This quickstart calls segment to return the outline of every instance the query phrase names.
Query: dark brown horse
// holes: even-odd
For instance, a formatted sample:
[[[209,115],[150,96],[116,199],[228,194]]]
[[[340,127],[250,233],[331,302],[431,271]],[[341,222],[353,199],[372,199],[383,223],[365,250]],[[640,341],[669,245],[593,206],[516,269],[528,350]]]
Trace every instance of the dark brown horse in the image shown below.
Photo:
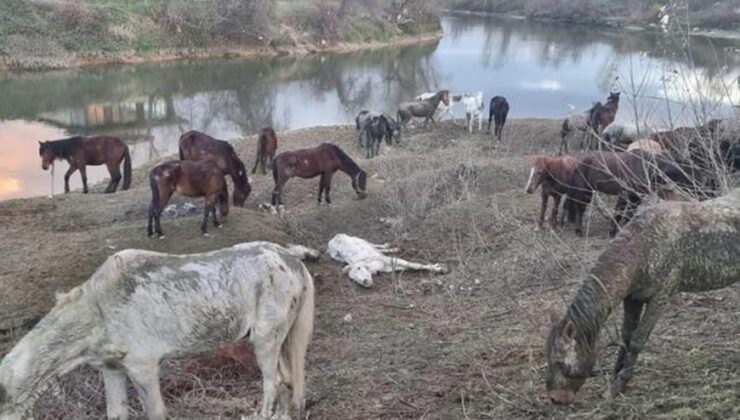
[[[341,149],[337,146],[329,143],[324,143],[314,148],[283,152],[276,157],[273,163],[273,175],[275,186],[272,196],[272,206],[282,205],[282,190],[286,182],[292,177],[313,178],[320,175],[318,201],[320,205],[323,193],[327,204],[331,204],[330,193],[332,176],[338,169],[351,177],[353,188],[360,198],[365,198],[367,177],[365,172]]]
[[[257,153],[255,163],[251,173],[255,175],[258,165],[260,166],[262,175],[266,174],[266,162],[269,157],[269,165],[272,166],[278,145],[277,141],[277,137],[274,129],[270,127],[262,128],[258,135],[258,142]]]
[[[568,156],[560,156],[556,157],[544,156],[537,156],[535,160],[533,167],[531,168],[528,182],[525,191],[531,194],[541,185],[541,207],[539,219],[539,226],[543,225],[546,212],[548,199],[552,196],[554,205],[551,214],[550,221],[551,225],[556,226],[558,210],[562,196],[568,192],[569,188],[568,182],[572,177],[578,162],[575,158]]]
[[[509,110],[509,104],[505,97],[501,96],[494,96],[490,102],[489,109],[488,132],[496,137],[500,142],[502,133],[507,117]],[[492,119],[495,122],[494,133],[490,133]]]
[[[590,110],[590,125],[595,130],[597,135],[600,135],[607,126],[613,123],[615,119],[618,110],[620,97],[620,92],[613,92],[608,96],[606,104],[602,105],[598,103]]]
[[[600,256],[577,292],[564,317],[553,317],[554,324],[547,340],[545,353],[547,358],[546,387],[552,402],[563,404],[573,402],[576,393],[590,376],[597,357],[599,335],[606,325],[609,315],[621,305],[624,309],[620,344],[613,372],[611,392],[615,395],[621,393],[634,374],[639,355],[645,349],[652,331],[674,295],[680,292],[699,292],[723,288],[740,281],[740,205],[740,189],[735,189],[725,196],[712,200],[691,203],[679,202],[664,202],[640,212]]]
[[[151,170],[149,175],[152,198],[149,210],[149,215],[147,231],[150,238],[156,233],[160,238],[164,237],[160,224],[161,214],[167,203],[176,190],[188,197],[205,197],[204,214],[201,229],[203,234],[207,234],[207,223],[208,215],[212,214],[214,226],[218,227],[222,226],[216,215],[216,201],[219,205],[219,210],[222,218],[227,217],[229,210],[227,184],[225,178],[225,174],[211,158],[197,161],[169,161],[156,166]]]
[[[219,169],[225,174],[230,176],[234,184],[233,197],[234,206],[243,206],[247,197],[249,196],[251,189],[245,166],[238,156],[231,144],[223,140],[219,140],[198,131],[189,131],[181,136],[179,140],[179,154],[181,160],[188,160],[195,161],[205,159],[212,159]]]
[[[639,150],[631,152],[593,152],[580,159],[569,182],[569,190],[565,205],[569,212],[569,219],[576,222],[576,233],[582,234],[582,220],[586,207],[591,201],[594,191],[618,196],[615,215],[610,233],[613,237],[617,233],[620,224],[629,220],[645,194],[658,190],[659,186],[671,181],[683,186],[690,186],[694,182],[689,170],[662,156]]]
[[[89,137],[77,136],[59,140],[39,142],[39,154],[42,160],[42,169],[47,170],[55,159],[65,159],[70,166],[64,177],[65,183],[65,193],[69,193],[69,178],[76,170],[80,171],[83,184],[83,193],[88,193],[86,166],[106,165],[111,178],[105,193],[111,193],[115,192],[121,179],[120,163],[124,163],[122,191],[129,189],[131,182],[131,160],[129,148],[121,139],[109,136],[99,136]]]

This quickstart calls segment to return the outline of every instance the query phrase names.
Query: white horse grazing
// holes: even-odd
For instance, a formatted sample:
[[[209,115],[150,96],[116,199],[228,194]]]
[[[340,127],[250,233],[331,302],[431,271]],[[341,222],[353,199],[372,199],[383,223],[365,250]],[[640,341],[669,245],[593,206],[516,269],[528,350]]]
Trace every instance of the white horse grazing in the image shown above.
[[[462,94],[460,101],[465,108],[466,114],[466,126],[471,134],[473,131],[473,125],[476,117],[478,120],[478,130],[481,131],[483,124],[483,110],[485,109],[483,92],[479,92]]]
[[[381,272],[389,272],[411,270],[424,270],[442,274],[449,272],[448,268],[441,264],[423,264],[406,261],[402,259],[385,255],[385,253],[398,253],[399,249],[393,248],[388,244],[373,244],[360,238],[342,234],[338,234],[329,241],[327,251],[331,258],[340,262],[347,264],[342,270],[354,281],[364,287],[371,287],[373,283],[372,275]]]
[[[435,111],[434,118],[437,121],[441,121],[444,116],[449,116],[453,123],[456,124],[454,116],[452,111],[455,105],[460,102],[462,96],[458,95],[450,95],[450,99],[449,106],[442,101],[440,101]],[[427,100],[435,96],[438,92],[425,92],[415,97],[415,101],[422,101]]]
[[[180,256],[141,250],[124,250],[109,257],[85,283],[58,297],[56,305],[7,355],[0,364],[0,419],[12,420],[30,417],[35,401],[55,378],[82,364],[88,364],[102,371],[105,387],[108,419],[128,419],[126,376],[131,379],[140,397],[148,419],[166,419],[166,410],[160,393],[159,366],[162,358],[204,352],[241,339],[251,341],[263,378],[263,397],[260,415],[264,419],[289,418],[291,406],[300,409],[303,403],[305,357],[313,329],[314,289],[312,277],[299,258],[319,255],[316,251],[305,248],[286,248],[267,242],[251,242],[212,252]]]

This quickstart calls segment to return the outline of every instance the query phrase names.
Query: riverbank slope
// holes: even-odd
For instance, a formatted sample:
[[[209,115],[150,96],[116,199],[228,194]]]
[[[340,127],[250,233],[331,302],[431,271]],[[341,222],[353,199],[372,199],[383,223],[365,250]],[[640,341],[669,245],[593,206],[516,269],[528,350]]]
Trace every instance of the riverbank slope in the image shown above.
[[[183,0],[69,1],[43,0],[6,0],[0,10],[0,69],[36,69],[65,68],[92,64],[133,63],[179,59],[268,56],[338,51],[411,42],[441,37],[438,8],[431,3],[420,2],[413,7],[395,10],[393,6],[380,1],[353,2],[345,0],[340,2],[311,0],[266,2],[247,2],[239,0],[216,0],[212,2],[195,2]]]
[[[232,209],[224,228],[204,238],[199,231],[202,201],[173,197],[174,204],[192,201],[198,209],[192,215],[162,221],[166,239],[152,240],[146,237],[146,214],[150,195],[146,180],[147,167],[135,170],[132,190],[104,196],[98,186],[90,193],[0,202],[0,283],[1,355],[27,331],[27,327],[53,305],[53,294],[83,282],[111,254],[129,247],[175,253],[202,252],[252,240],[298,243],[321,249],[335,233],[348,233],[375,242],[390,242],[401,248],[402,259],[446,263],[452,272],[441,276],[413,273],[376,276],[373,289],[364,289],[350,282],[337,264],[324,255],[318,263],[308,263],[317,285],[315,332],[308,363],[308,403],[311,419],[421,418],[646,418],[732,418],[737,416],[737,340],[740,324],[733,322],[740,302],[740,287],[678,297],[659,321],[626,396],[614,400],[602,397],[608,386],[606,374],[590,379],[574,407],[552,406],[544,392],[544,340],[548,331],[550,310],[563,311],[589,266],[608,243],[608,222],[596,212],[589,217],[589,238],[577,238],[571,230],[536,229],[540,196],[523,192],[532,159],[538,153],[555,153],[559,144],[559,120],[513,119],[508,122],[501,144],[482,133],[470,134],[448,121],[435,128],[408,130],[398,145],[382,149],[381,156],[367,161],[357,146],[354,126],[317,127],[278,134],[280,151],[308,147],[327,141],[342,146],[369,174],[367,199],[357,201],[349,179],[340,172],[333,177],[332,206],[316,205],[317,180],[292,179],[285,187],[286,212],[282,217],[260,211],[260,204],[268,200],[273,184],[271,175],[251,175],[253,190],[245,208]],[[255,409],[261,397],[261,383],[256,372],[233,362],[219,368],[194,368],[188,359],[165,363],[161,388],[174,418],[239,418]],[[98,372],[80,368],[61,380],[60,385],[45,395],[36,419],[94,419],[104,416],[104,397]],[[614,313],[599,343],[597,373],[612,367],[621,315]],[[250,168],[257,139],[250,136],[235,146]]]

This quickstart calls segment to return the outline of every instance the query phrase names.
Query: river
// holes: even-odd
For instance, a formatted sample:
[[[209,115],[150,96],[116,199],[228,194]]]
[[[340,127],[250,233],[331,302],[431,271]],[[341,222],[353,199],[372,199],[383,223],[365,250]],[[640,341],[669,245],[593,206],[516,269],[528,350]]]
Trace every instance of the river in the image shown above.
[[[243,59],[190,61],[0,74],[0,200],[50,194],[50,175],[41,169],[37,142],[79,134],[108,134],[121,137],[130,145],[135,166],[176,152],[179,134],[192,128],[220,138],[231,139],[253,134],[267,124],[280,131],[320,125],[352,123],[355,114],[363,108],[394,112],[397,104],[422,92],[448,88],[454,93],[483,90],[487,102],[494,95],[505,95],[511,104],[510,118],[525,117],[561,118],[574,110],[586,110],[593,101],[604,100],[611,90],[621,90],[622,98],[617,123],[659,125],[681,124],[695,120],[697,109],[706,114],[726,113],[740,101],[740,56],[737,41],[691,37],[684,41],[653,34],[494,18],[445,16],[443,22],[444,36],[439,42],[348,53],[252,60]],[[55,176],[55,192],[60,193],[67,164],[58,161]],[[88,174],[91,183],[108,176],[104,167],[89,167]],[[82,187],[78,172],[71,178],[72,189]],[[683,41],[689,54],[679,52]],[[243,156],[248,166],[253,156]]]

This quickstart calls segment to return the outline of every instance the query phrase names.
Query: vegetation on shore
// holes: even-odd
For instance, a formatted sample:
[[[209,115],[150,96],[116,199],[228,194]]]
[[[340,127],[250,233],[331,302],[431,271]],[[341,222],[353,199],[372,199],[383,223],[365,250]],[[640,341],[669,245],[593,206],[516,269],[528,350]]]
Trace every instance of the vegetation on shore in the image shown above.
[[[254,1],[232,0],[195,1],[183,0],[5,0],[0,11],[0,68],[58,68],[93,62],[110,62],[154,59],[164,57],[181,57],[229,55],[229,51],[266,55],[335,48],[339,44],[356,44],[388,42],[412,36],[440,31],[438,2],[418,0],[394,1],[368,0],[340,0]]]
[[[452,10],[525,16],[530,19],[543,19],[570,22],[606,24],[617,26],[645,26],[657,24],[663,7],[670,14],[677,17],[684,27],[696,28],[708,30],[722,30],[735,31],[740,30],[740,0],[693,0],[689,2],[670,0],[497,0],[450,0],[448,7]]]

